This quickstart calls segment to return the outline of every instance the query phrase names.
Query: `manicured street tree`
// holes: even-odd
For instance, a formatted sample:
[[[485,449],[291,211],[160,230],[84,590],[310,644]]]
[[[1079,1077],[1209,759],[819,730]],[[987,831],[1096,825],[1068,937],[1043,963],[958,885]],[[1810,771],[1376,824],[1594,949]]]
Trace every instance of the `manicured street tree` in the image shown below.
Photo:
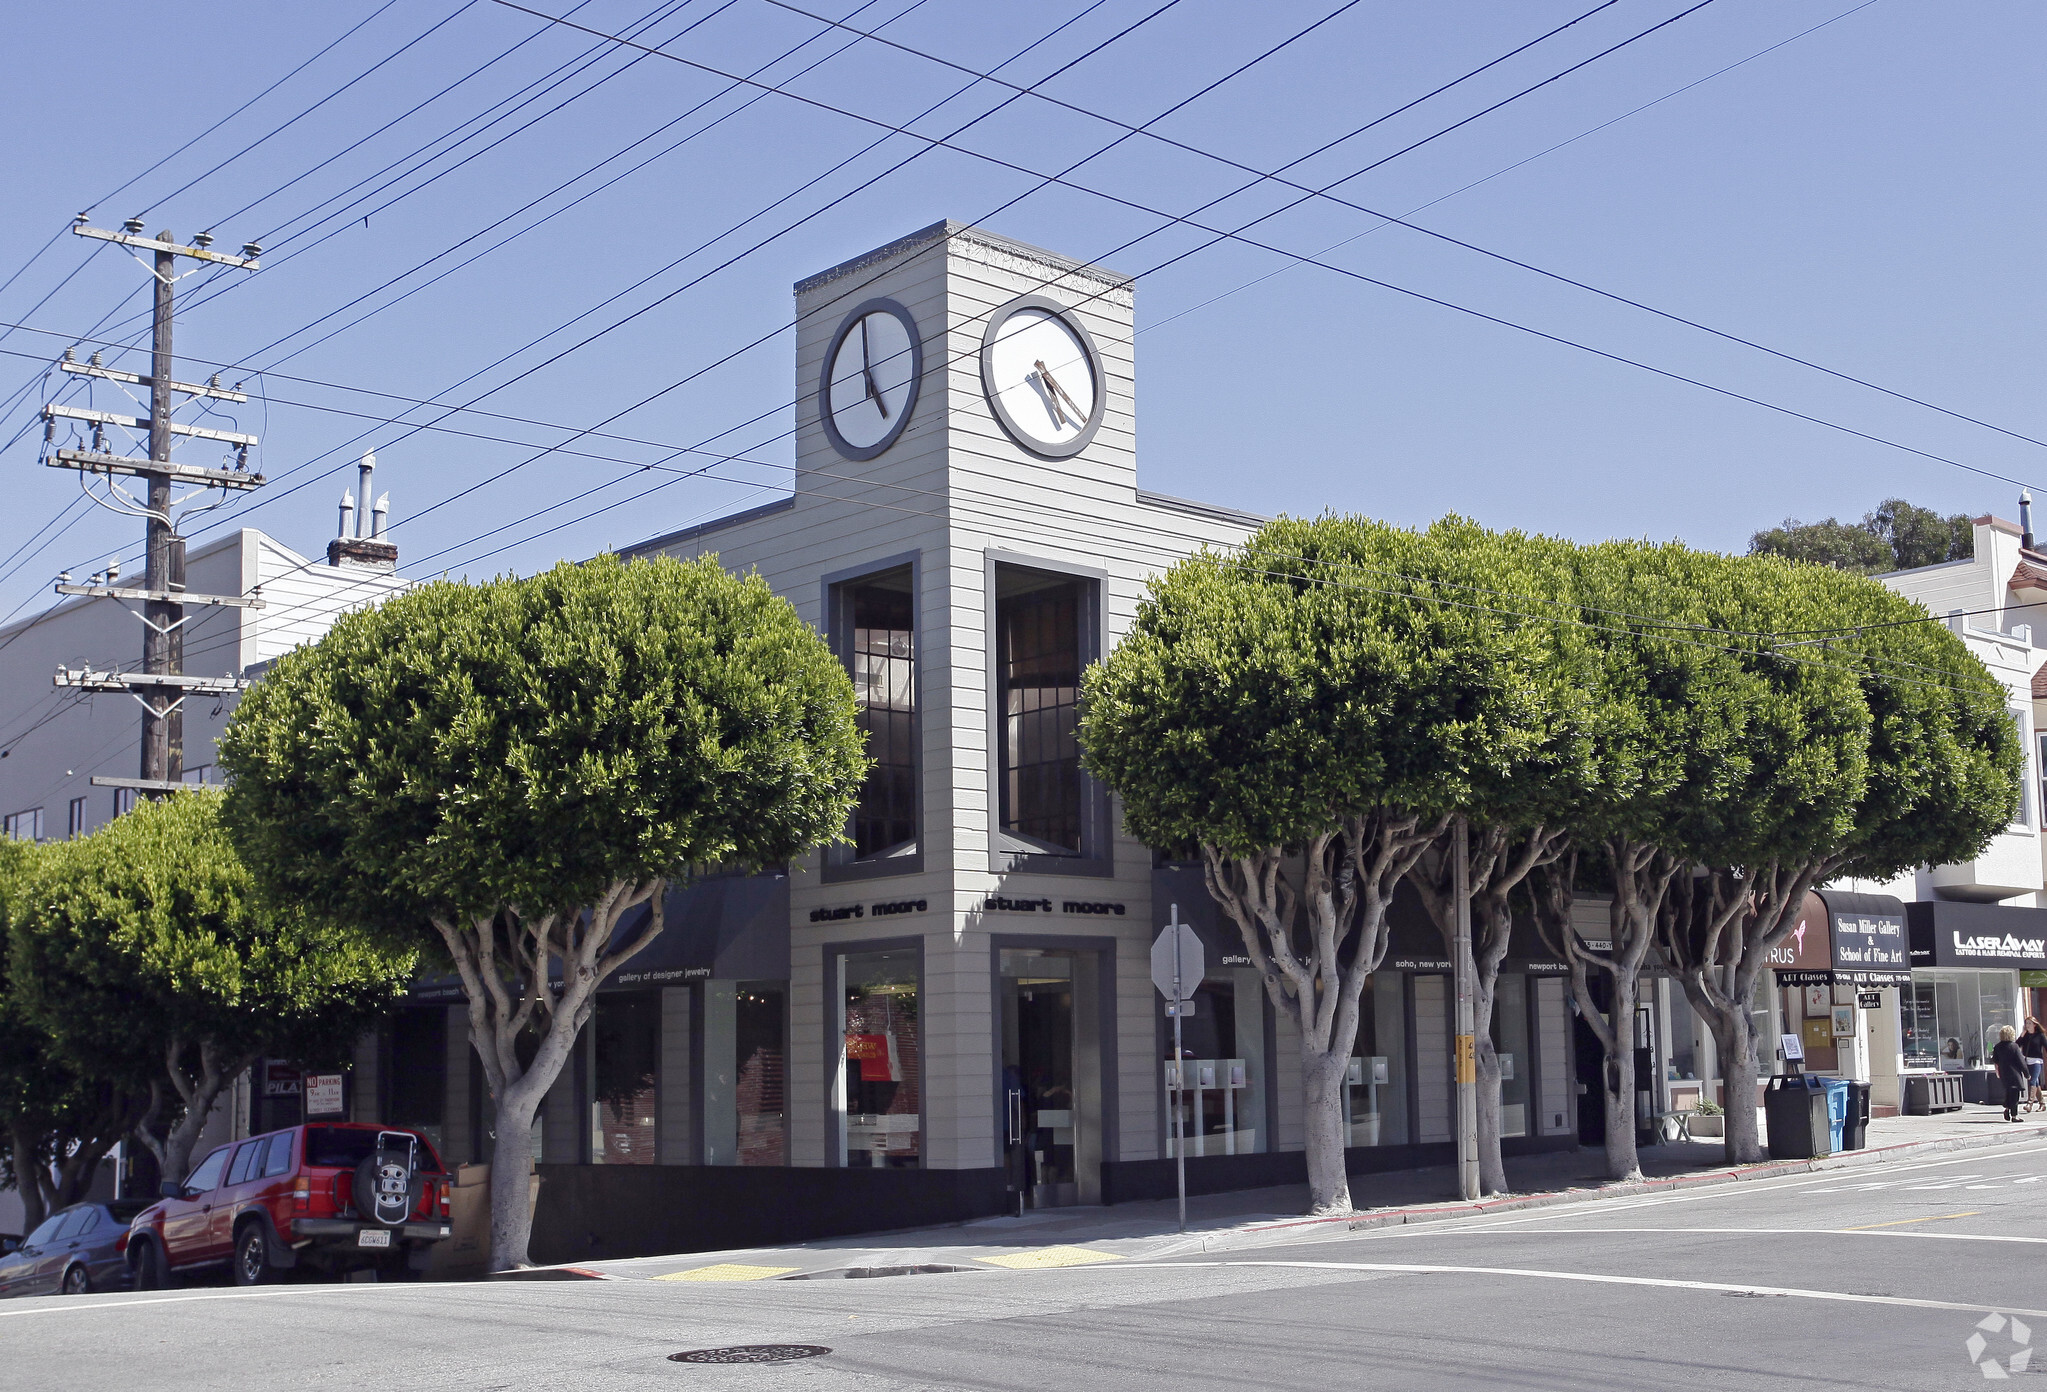
[[[1763,641],[1749,636],[1770,613],[1759,601],[1760,562],[1742,562],[1677,546],[1616,542],[1580,549],[1577,588],[1580,616],[1600,649],[1593,696],[1597,778],[1571,819],[1577,847],[1597,857],[1585,870],[1611,890],[1607,948],[1593,948],[1573,928],[1570,911],[1581,867],[1577,853],[1563,858],[1538,877],[1537,920],[1550,946],[1569,964],[1576,1004],[1606,1055],[1602,1076],[1608,1173],[1615,1178],[1638,1177],[1634,1025],[1642,969],[1658,945],[1657,930],[1673,887],[1687,893],[1694,867],[1730,846],[1765,845],[1770,834],[1841,824],[1859,791],[1865,723],[1845,681],[1827,668],[1765,660]],[[1590,980],[1598,971],[1611,991],[1607,1009],[1596,1009]]]
[[[1500,577],[1477,599],[1548,623],[1549,657],[1528,674],[1543,730],[1499,776],[1473,788],[1474,802],[1463,811],[1468,821],[1467,870],[1473,955],[1474,1055],[1477,1095],[1477,1142],[1481,1193],[1507,1191],[1501,1143],[1501,1064],[1490,1034],[1500,968],[1509,950],[1514,906],[1526,894],[1532,874],[1556,862],[1570,847],[1569,822],[1599,772],[1589,734],[1592,711],[1584,695],[1586,666],[1596,651],[1575,618],[1573,549],[1568,542],[1509,533],[1493,541],[1516,556],[1517,593],[1501,593]],[[1408,879],[1442,936],[1447,957],[1455,954],[1456,875],[1454,826],[1429,847]]]
[[[87,837],[39,848],[24,881],[11,927],[11,978],[29,1019],[52,1039],[59,1059],[94,1085],[140,1083],[150,1100],[134,1130],[168,1179],[182,1179],[213,1104],[236,1075],[265,1053],[325,1063],[338,1057],[394,1003],[413,970],[416,953],[312,923],[300,912],[264,901],[220,825],[221,792],[196,790],[141,805]]]
[[[1516,556],[1482,529],[1453,517],[1419,533],[1349,516],[1269,523],[1236,556],[1196,555],[1154,580],[1127,636],[1084,680],[1082,739],[1087,768],[1121,796],[1129,829],[1152,845],[1200,847],[1209,890],[1237,928],[1272,1000],[1298,1030],[1311,1213],[1349,1212],[1341,1092],[1356,1035],[1361,989],[1386,952],[1386,912],[1400,882],[1458,809],[1475,805],[1542,742],[1547,723],[1533,675],[1551,655],[1553,628],[1488,608],[1481,594],[1515,589]]]
[[[661,931],[665,889],[693,865],[773,865],[840,836],[867,767],[849,677],[821,638],[757,577],[731,577],[712,560],[623,562],[608,556],[523,579],[429,584],[343,618],[318,642],[287,655],[244,699],[221,742],[221,763],[234,777],[226,815],[239,845],[268,887],[330,925],[431,943],[461,974],[475,1046],[497,1110],[491,1198],[491,1265],[501,1270],[528,1262],[530,1124],[594,1007],[596,986]],[[622,917],[650,903],[651,923],[630,941],[614,940]]]
[[[5,1132],[5,1149],[0,1154],[0,1186],[16,1188],[24,1205],[23,1232],[32,1231],[49,1213],[84,1197],[103,1159],[140,1118],[148,1091],[84,1076],[59,1055],[55,1039],[30,1016],[9,968],[5,943],[20,889],[31,860],[41,849],[28,842],[0,841],[0,1126]]]
[[[1474,1048],[1477,1095],[1477,1143],[1481,1194],[1505,1193],[1508,1187],[1501,1144],[1502,1068],[1490,1034],[1500,969],[1509,948],[1516,891],[1531,884],[1531,875],[1553,864],[1570,849],[1569,828],[1549,823],[1520,828],[1503,821],[1486,821],[1470,826],[1467,851],[1473,963]],[[1455,828],[1431,844],[1409,879],[1444,940],[1447,955],[1455,952]]]
[[[2024,760],[2002,684],[1923,608],[1878,584],[1822,567],[1753,559],[1742,562],[1751,631],[1773,634],[1753,662],[1774,703],[1798,707],[1774,726],[1781,746],[1759,750],[1741,815],[1718,829],[1717,844],[1699,847],[1700,867],[1683,890],[1667,897],[1659,926],[1661,950],[1692,1004],[1713,1030],[1726,1088],[1725,1154],[1730,1163],[1763,1159],[1753,1100],[1762,1057],[1750,1006],[1769,953],[1793,931],[1808,892],[1844,875],[1884,881],[1915,866],[1970,859],[2008,824],[2018,803]],[[1811,732],[1860,725],[1864,750],[1854,769],[1813,756],[1829,739]]]

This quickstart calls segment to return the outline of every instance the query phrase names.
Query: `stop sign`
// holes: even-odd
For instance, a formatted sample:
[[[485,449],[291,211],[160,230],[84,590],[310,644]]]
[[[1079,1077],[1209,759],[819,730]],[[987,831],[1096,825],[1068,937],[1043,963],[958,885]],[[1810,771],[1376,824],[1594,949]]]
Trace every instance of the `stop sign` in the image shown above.
[[[1169,1001],[1175,1000],[1175,954],[1177,945],[1179,987],[1178,1000],[1190,999],[1205,975],[1205,952],[1202,942],[1190,926],[1176,922],[1163,929],[1154,943],[1151,953],[1151,977],[1158,991]]]

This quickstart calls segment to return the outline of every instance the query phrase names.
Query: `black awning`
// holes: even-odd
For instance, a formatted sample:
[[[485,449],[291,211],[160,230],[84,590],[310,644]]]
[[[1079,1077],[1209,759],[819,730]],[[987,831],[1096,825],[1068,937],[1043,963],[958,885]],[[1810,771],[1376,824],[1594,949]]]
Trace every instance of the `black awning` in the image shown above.
[[[1910,962],[1913,967],[1968,968],[2047,969],[2047,909],[1954,901],[1931,901],[1907,905],[1910,928]]]
[[[1815,894],[1826,905],[1831,945],[1831,970],[1779,969],[1776,973],[1778,983],[1785,986],[1824,985],[1885,986],[1909,984],[1911,978],[1907,928],[1907,906],[1893,896],[1855,893],[1827,888]]]

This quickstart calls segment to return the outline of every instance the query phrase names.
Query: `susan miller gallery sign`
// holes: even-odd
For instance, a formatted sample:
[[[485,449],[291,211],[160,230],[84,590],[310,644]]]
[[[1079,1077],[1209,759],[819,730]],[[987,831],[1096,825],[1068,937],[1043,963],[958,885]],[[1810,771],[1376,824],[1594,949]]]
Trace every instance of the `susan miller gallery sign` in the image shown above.
[[[1908,984],[1911,965],[1905,906],[1894,897],[1829,891],[1808,894],[1801,917],[1791,936],[1771,954],[1771,963],[1782,986],[1841,985],[1872,987]]]

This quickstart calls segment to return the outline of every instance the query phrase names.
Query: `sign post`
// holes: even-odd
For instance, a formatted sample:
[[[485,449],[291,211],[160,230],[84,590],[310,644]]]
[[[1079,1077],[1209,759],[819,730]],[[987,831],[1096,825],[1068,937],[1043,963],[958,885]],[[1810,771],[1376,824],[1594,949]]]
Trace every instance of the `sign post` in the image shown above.
[[[1475,964],[1473,953],[1469,877],[1468,821],[1461,815],[1455,819],[1453,845],[1454,942],[1453,965],[1455,1000],[1455,1095],[1457,1122],[1456,1147],[1460,1196],[1467,1201],[1479,1199],[1481,1186],[1477,1131],[1478,1105],[1475,1048]]]
[[[1167,1002],[1167,1013],[1173,1022],[1173,1057],[1167,1077],[1171,1101],[1171,1135],[1175,1159],[1179,1230],[1186,1231],[1185,1138],[1182,1120],[1182,1096],[1184,1077],[1181,1019],[1193,1012],[1193,989],[1205,976],[1205,948],[1191,926],[1178,922],[1177,903],[1173,905],[1170,923],[1161,931],[1152,948],[1152,980]]]

